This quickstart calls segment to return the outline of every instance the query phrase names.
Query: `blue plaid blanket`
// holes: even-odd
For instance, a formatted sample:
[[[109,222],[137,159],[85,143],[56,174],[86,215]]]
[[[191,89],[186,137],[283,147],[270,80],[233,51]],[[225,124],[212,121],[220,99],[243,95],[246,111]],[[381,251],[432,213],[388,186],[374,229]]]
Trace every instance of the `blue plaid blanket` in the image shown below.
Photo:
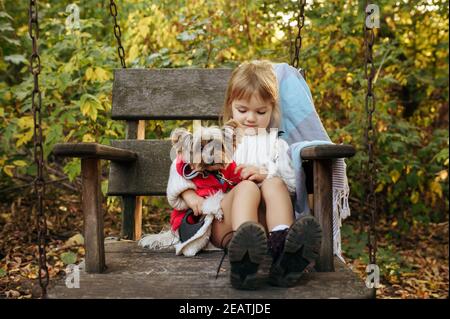
[[[297,218],[303,214],[309,214],[310,210],[308,205],[304,171],[302,168],[302,160],[300,156],[300,152],[304,147],[327,144],[333,144],[330,139],[324,127],[314,106],[311,92],[303,76],[293,67],[285,63],[274,63],[273,67],[278,79],[279,91],[279,99],[281,110],[281,129],[285,133],[281,136],[289,145],[289,155],[292,160],[296,175],[296,201],[295,210]],[[350,211],[348,202],[349,188],[346,173],[346,165],[344,159],[338,159],[333,161],[333,223],[334,253],[343,260],[341,253],[341,240],[340,231],[341,221],[350,215]]]

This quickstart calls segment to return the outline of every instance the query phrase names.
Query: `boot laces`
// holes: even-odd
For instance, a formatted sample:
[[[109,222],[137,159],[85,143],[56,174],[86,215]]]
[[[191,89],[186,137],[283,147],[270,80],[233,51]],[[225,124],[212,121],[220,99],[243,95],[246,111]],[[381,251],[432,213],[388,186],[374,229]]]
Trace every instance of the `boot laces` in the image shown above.
[[[220,269],[225,257],[228,253],[228,248],[229,240],[226,245],[222,245],[224,244],[224,240],[230,235],[234,233],[236,231],[231,231],[227,233],[226,233],[223,237],[220,244],[220,249],[221,247],[224,251],[224,253],[222,256],[218,267],[216,272],[216,276],[215,279],[217,280],[220,270]]]

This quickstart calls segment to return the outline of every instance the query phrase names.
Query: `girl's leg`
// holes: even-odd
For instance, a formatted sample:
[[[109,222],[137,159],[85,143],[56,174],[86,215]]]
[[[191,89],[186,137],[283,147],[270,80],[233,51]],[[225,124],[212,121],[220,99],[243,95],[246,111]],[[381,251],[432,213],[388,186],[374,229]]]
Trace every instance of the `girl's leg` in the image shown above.
[[[221,221],[214,220],[212,227],[211,242],[217,247],[224,246],[232,238],[231,233],[225,240],[224,237],[225,236],[232,231],[236,231],[238,227],[245,222],[249,221],[258,222],[258,216],[257,212],[261,197],[260,191],[257,185],[251,181],[242,181],[235,187],[231,191],[226,194],[222,200],[221,205],[224,216],[223,220]]]
[[[267,251],[267,244],[266,233],[263,226],[258,223],[258,208],[261,198],[260,190],[254,182],[248,181],[242,181],[222,199],[221,206],[224,214],[224,218],[223,222],[214,221],[212,228],[211,242],[218,247],[227,248],[230,265],[230,282],[233,287],[239,289],[255,289],[259,287],[260,282],[257,277],[257,272],[260,264],[265,258]]]
[[[264,180],[260,190],[266,206],[266,218],[269,231],[268,242],[269,251],[273,258],[273,262],[270,270],[269,281],[272,284],[277,286],[288,287],[295,285],[304,272],[306,268],[314,263],[318,256],[321,243],[321,231],[319,225],[312,216],[308,216],[298,219],[294,224],[294,216],[292,204],[287,187],[281,179],[277,177]],[[280,225],[286,225],[290,227],[273,231],[274,227]]]
[[[291,199],[287,187],[281,178],[277,177],[275,177],[264,180],[261,187],[261,192],[266,208],[266,219],[268,230],[271,231],[275,226],[282,225],[292,225],[294,221],[294,214]]]
[[[267,226],[266,215],[266,207],[264,201],[265,200],[261,200],[258,209],[258,220],[261,225],[265,228],[267,234],[270,231]]]

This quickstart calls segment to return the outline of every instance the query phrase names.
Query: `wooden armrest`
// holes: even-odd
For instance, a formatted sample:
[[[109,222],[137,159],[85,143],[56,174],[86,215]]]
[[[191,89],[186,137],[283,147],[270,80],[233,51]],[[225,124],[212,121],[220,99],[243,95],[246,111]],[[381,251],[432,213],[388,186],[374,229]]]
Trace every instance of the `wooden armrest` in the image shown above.
[[[53,149],[53,152],[56,156],[67,157],[93,158],[100,159],[112,160],[117,161],[135,161],[137,158],[137,153],[127,150],[115,147],[108,146],[96,143],[56,143]]]
[[[306,147],[301,150],[301,158],[305,160],[327,159],[346,158],[351,157],[355,155],[355,148],[351,145],[333,145],[321,145]]]

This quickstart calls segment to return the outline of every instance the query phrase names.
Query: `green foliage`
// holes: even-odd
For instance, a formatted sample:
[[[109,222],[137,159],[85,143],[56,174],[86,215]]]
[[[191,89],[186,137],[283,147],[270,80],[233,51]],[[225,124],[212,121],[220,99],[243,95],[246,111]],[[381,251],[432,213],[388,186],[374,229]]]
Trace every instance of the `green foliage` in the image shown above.
[[[75,159],[71,159],[65,166],[63,170],[65,174],[69,177],[69,180],[72,181],[81,173],[81,160],[78,158],[73,158]]]
[[[364,264],[370,264],[367,245],[367,234],[358,232],[351,225],[345,224],[341,228],[341,234],[343,241],[343,249],[345,256],[353,260],[359,259]],[[377,253],[377,263],[380,267],[380,274],[385,277],[399,276],[402,272],[410,272],[411,268],[401,255],[398,253],[398,249],[393,245],[388,245],[384,247],[378,246]]]
[[[70,252],[66,252],[62,253],[60,257],[61,259],[66,265],[75,264],[77,260],[77,254],[74,253],[69,251]]]
[[[448,198],[448,1],[433,1],[433,5],[423,1],[402,1],[400,5],[391,1],[383,0],[377,2],[381,10],[381,27],[377,32],[374,49],[376,112],[374,116],[377,142],[374,148],[377,171],[370,174],[375,178],[379,214],[398,218],[398,225],[406,230],[412,220],[437,221],[447,218]],[[295,38],[297,3],[290,1],[206,1],[202,0],[184,1],[161,0],[157,1],[128,0],[118,3],[118,17],[128,67],[174,68],[187,67],[234,67],[242,61],[263,58],[278,62],[290,62],[289,39]],[[40,82],[43,105],[43,127],[45,156],[50,166],[56,165],[50,153],[53,145],[59,142],[94,141],[109,145],[111,139],[124,138],[124,123],[110,120],[113,69],[120,67],[108,1],[74,1],[80,8],[80,29],[67,29],[65,22],[69,14],[66,10],[67,2],[53,1],[39,2],[40,32],[39,45],[42,67]],[[362,200],[369,190],[365,177],[367,158],[363,135],[366,122],[364,99],[367,84],[364,77],[363,10],[362,1],[315,1],[306,7],[300,65],[307,70],[307,79],[318,111],[333,142],[354,144],[358,151],[355,157],[347,161],[352,196]],[[31,109],[31,95],[33,80],[28,70],[31,45],[29,38],[27,2],[0,2],[0,189],[20,184],[18,176],[34,176],[36,169],[32,158],[33,120]],[[175,126],[191,127],[190,121],[148,121],[146,138],[167,138]],[[63,171],[73,180],[79,174],[79,160],[67,160]]]
[[[344,223],[341,228],[341,236],[342,236],[345,255],[346,256],[352,259],[358,259],[367,254],[365,250],[367,243],[367,239],[364,234],[355,231],[353,227]]]

